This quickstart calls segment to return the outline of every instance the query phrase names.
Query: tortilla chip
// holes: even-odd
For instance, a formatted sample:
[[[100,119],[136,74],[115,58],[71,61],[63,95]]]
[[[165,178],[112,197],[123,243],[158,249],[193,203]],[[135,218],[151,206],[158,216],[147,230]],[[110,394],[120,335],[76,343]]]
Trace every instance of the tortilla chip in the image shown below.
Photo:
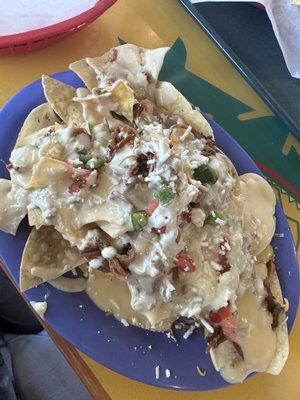
[[[37,230],[41,228],[44,225],[49,225],[45,222],[47,221],[42,217],[42,212],[39,208],[36,208],[28,210],[28,217],[29,225],[31,226],[35,226],[35,227]]]
[[[158,106],[164,108],[167,114],[176,114],[183,118],[183,119],[187,124],[192,126],[193,129],[207,137],[213,137],[213,132],[208,122],[199,111],[194,110],[189,102],[171,83],[167,82],[159,82],[159,86],[155,88],[154,93],[155,101]]]
[[[23,254],[20,269],[20,288],[22,292],[49,280],[56,278],[84,263],[85,261],[79,252],[75,247],[71,247],[69,243],[51,226],[43,226],[39,230],[33,229],[28,238]]]
[[[37,164],[34,165],[33,169],[33,173],[30,181],[28,184],[28,189],[37,189],[47,187],[51,184],[55,184],[59,181],[64,181],[68,187],[67,177],[71,179],[73,168],[65,162],[53,158],[47,157],[42,157]]]
[[[13,189],[11,181],[3,179],[0,179],[0,196],[1,200],[0,217],[0,230],[14,235],[15,234],[20,223],[27,213],[27,209],[23,203],[22,200],[24,193],[21,187],[18,192]]]
[[[15,147],[20,147],[28,144],[28,139],[27,141],[28,136],[32,136],[32,133],[53,125],[57,122],[59,122],[59,118],[55,114],[52,108],[48,103],[44,103],[37,107],[32,110],[27,117],[24,122],[17,139]]]
[[[89,90],[91,91],[93,88],[98,87],[98,83],[94,69],[89,65],[87,63],[85,59],[83,59],[78,61],[74,62],[69,65],[69,69],[75,72],[84,83]]]
[[[133,90],[123,81],[121,81],[110,91],[112,100],[113,102],[118,104],[118,108],[117,111],[130,121],[132,122],[133,118],[133,106],[136,101],[135,99]]]
[[[109,77],[115,79],[123,79],[128,81],[131,86],[135,89],[148,86],[149,81],[156,81],[162,66],[165,55],[169,48],[167,47],[155,49],[145,49],[132,44],[125,44],[111,49],[100,57],[92,58],[87,58],[86,62],[93,68],[97,75],[105,75],[109,70]],[[118,68],[110,68],[112,64],[117,64]],[[137,84],[137,74],[140,73],[140,78]]]
[[[43,74],[42,79],[42,83],[45,97],[54,110],[64,122],[69,123],[67,124],[73,123],[77,125],[80,125],[84,123],[83,111],[80,103],[72,100],[76,95],[76,89],[69,85],[62,83],[57,80]]]
[[[278,375],[281,371],[285,363],[288,356],[289,350],[288,334],[286,320],[286,316],[283,312],[279,319],[279,326],[275,329],[276,339],[276,351],[273,358],[265,371],[258,371],[261,372],[267,372],[274,375]],[[214,365],[217,371],[221,371],[225,365],[232,365],[234,369],[239,367],[234,364],[233,360],[236,356],[236,352],[233,347],[231,341],[225,341],[216,348],[214,349],[210,349],[210,354]],[[283,304],[282,294],[280,285],[276,271],[273,268],[270,278],[270,283],[271,291],[278,303]]]

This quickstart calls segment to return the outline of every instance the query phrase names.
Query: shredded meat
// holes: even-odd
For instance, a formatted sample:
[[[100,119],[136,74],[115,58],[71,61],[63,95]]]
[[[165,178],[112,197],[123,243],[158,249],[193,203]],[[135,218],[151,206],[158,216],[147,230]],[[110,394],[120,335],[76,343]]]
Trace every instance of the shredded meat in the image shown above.
[[[124,116],[117,113],[113,111],[110,111],[110,113],[112,116],[114,118],[121,121],[122,122],[123,122],[127,124],[129,124],[129,123],[128,119]]]
[[[127,144],[132,144],[136,135],[137,135],[137,131],[132,127],[128,125],[124,125],[126,126],[120,126],[115,129],[112,133],[111,138],[108,143],[108,160],[106,161],[110,161],[118,150]]]
[[[176,330],[179,331],[185,332],[193,326],[194,326],[194,328],[193,333],[198,332],[203,332],[203,329],[199,322],[195,319],[182,316],[181,316],[171,324],[171,332],[172,338],[176,341],[177,341],[176,334]]]
[[[264,286],[266,290],[267,294],[265,301],[267,308],[267,309],[272,315],[273,320],[271,325],[273,330],[277,328],[279,324],[279,320],[280,314],[284,311],[284,307],[276,301],[275,297],[273,295],[271,290],[270,277],[272,272],[275,267],[271,260],[267,262],[267,269],[268,273],[267,276],[264,281]]]
[[[127,243],[127,244],[123,246],[121,253],[116,255],[116,257],[122,265],[128,266],[131,262],[133,262],[136,256],[136,253],[134,247],[130,244],[132,243]]]
[[[19,171],[21,167],[14,166],[12,163],[7,163],[9,164],[5,164],[5,166],[8,171],[13,171],[11,170],[18,171]]]
[[[81,253],[84,258],[88,260],[90,260],[99,257],[101,255],[101,251],[102,250],[98,249],[87,248]]]
[[[210,138],[206,139],[206,142],[204,147],[201,151],[201,153],[205,156],[210,157],[208,156],[215,155],[218,151],[218,149],[216,148],[214,140],[213,140]]]
[[[149,84],[154,83],[155,83],[155,81],[152,75],[148,72],[144,72],[145,75]]]
[[[147,165],[148,160],[153,159],[155,155],[151,152],[147,152],[146,154],[140,153],[142,154],[137,155],[136,159],[136,163],[132,166],[130,170],[130,174],[134,176],[141,175],[144,177],[148,176],[149,172],[153,171],[153,164],[149,165],[148,163]]]
[[[124,265],[122,265],[118,258],[115,257],[109,260],[109,266],[110,272],[120,276],[124,276],[128,275],[129,271],[127,267]]]
[[[214,328],[214,332],[210,334],[206,337],[207,345],[208,343],[207,350],[206,349],[207,353],[211,348],[216,348],[222,343],[227,340],[227,339],[224,334],[222,329],[221,326],[217,326]]]
[[[117,50],[116,48],[112,48],[109,53],[109,61],[112,62],[116,61],[117,57]]]
[[[219,259],[218,261],[222,268],[220,271],[220,273],[221,275],[226,272],[230,270],[231,268],[231,266],[227,259],[226,254],[224,255],[219,255]]]
[[[142,104],[140,103],[135,103],[133,106],[133,115],[134,119],[140,116],[144,109]]]
[[[106,273],[110,272],[110,268],[109,263],[107,260],[103,260],[103,262],[99,269],[102,272]]]

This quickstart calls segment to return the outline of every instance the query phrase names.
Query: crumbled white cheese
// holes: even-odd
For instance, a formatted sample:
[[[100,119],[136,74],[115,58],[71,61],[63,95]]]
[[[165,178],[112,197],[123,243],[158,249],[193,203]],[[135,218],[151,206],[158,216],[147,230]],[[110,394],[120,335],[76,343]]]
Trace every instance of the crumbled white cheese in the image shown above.
[[[192,129],[191,125],[189,125],[185,132],[181,135],[180,140],[182,142],[189,136],[192,130]]]
[[[98,229],[91,229],[87,231],[86,235],[81,241],[80,245],[78,246],[79,250],[83,250],[88,247],[92,247],[93,248],[97,247],[98,244],[101,239],[100,238],[100,230]]]
[[[192,324],[189,329],[184,333],[183,338],[186,339],[192,334],[195,328]]]
[[[121,321],[122,324],[126,327],[130,326],[129,325],[129,324],[126,319],[122,318]]]
[[[200,208],[193,208],[191,212],[191,219],[192,223],[199,227],[199,228],[203,226],[206,215],[204,211]]]
[[[157,380],[160,378],[160,367],[158,364],[155,368],[155,376]]]
[[[166,368],[165,373],[166,378],[170,378],[171,374],[170,370],[168,368],[167,370]]]
[[[93,259],[89,261],[89,267],[92,269],[96,269],[100,268],[103,262],[103,258],[102,257],[98,257],[98,258]]]
[[[112,246],[108,246],[104,248],[101,252],[102,257],[106,259],[110,259],[116,256],[117,252],[117,250]]]

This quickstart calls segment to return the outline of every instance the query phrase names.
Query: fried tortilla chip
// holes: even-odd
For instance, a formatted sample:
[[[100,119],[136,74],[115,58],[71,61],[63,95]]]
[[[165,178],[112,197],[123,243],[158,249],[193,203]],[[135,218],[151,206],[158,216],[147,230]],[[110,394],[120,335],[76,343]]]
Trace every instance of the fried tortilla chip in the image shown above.
[[[48,225],[46,220],[42,217],[42,213],[40,209],[39,208],[35,208],[33,209],[29,209],[28,212],[28,217],[29,225],[31,226],[35,226],[36,229],[40,229],[40,227],[44,225]]]
[[[20,288],[22,292],[49,280],[55,279],[67,272],[84,263],[85,261],[76,248],[70,246],[69,242],[63,239],[61,235],[51,226],[42,226],[39,230],[33,229],[29,236],[24,250],[20,268]]]
[[[48,157],[42,157],[39,161],[34,167],[32,176],[28,186],[29,189],[41,189],[39,188],[47,187],[51,184],[57,184],[60,180],[66,184],[67,187],[68,183],[68,177],[71,183],[71,179],[73,168],[65,162]]]
[[[80,125],[84,123],[83,112],[82,107],[80,103],[73,100],[76,95],[76,89],[69,85],[63,83],[57,80],[43,74],[42,79],[42,83],[44,91],[45,96],[47,100],[54,110],[64,122],[69,123],[67,124],[73,123],[77,125]]]
[[[37,132],[44,128],[49,127],[59,122],[59,118],[55,114],[52,108],[48,103],[44,103],[37,107],[32,110],[26,118],[18,136],[15,147],[19,147],[24,146],[31,142],[33,133]],[[30,141],[28,141],[28,136],[30,136]]]
[[[169,48],[167,47],[155,49],[145,49],[132,44],[125,44],[111,49],[100,57],[92,58],[87,58],[86,62],[93,68],[97,75],[102,76],[109,75],[109,78],[114,80],[121,79],[127,80],[134,89],[144,88],[148,86],[149,82],[155,82],[162,66],[165,55]]]
[[[155,101],[157,105],[165,110],[167,114],[171,114],[180,115],[187,124],[192,126],[193,129],[202,134],[206,137],[213,137],[213,132],[208,122],[199,111],[193,109],[189,102],[171,83],[167,82],[159,82],[158,88],[155,88],[154,93]]]
[[[116,85],[116,86],[112,88],[111,93],[110,91],[111,95],[112,101],[118,105],[117,111],[130,121],[132,122],[133,118],[133,106],[136,101],[135,99],[133,90],[123,81],[119,81]]]
[[[94,88],[98,86],[98,83],[94,69],[87,63],[85,59],[84,59],[74,62],[69,65],[69,69],[75,72],[84,83],[86,86],[90,91]]]
[[[247,319],[243,319],[244,323],[251,322],[248,328],[244,327],[244,332],[241,330],[242,343],[238,344],[238,348],[230,341],[226,340],[222,342],[215,348],[210,348],[210,354],[216,370],[220,372],[224,379],[232,383],[242,382],[251,372],[266,372],[276,375],[280,373],[286,361],[289,351],[288,335],[285,312],[280,314],[277,326],[273,330],[271,326],[272,320],[272,314],[264,307],[260,307],[257,311],[255,296],[253,295],[248,299],[254,299],[248,304],[244,302],[237,307],[242,310],[243,315],[247,315]],[[271,292],[276,302],[283,305],[281,289],[277,274],[274,267],[269,278]],[[256,315],[256,322],[252,322]]]
[[[26,206],[24,200],[25,200],[24,195],[25,196],[24,190],[21,188],[18,190],[12,187],[11,181],[3,179],[0,179],[0,196],[1,200],[0,217],[0,229],[7,233],[15,234],[18,227],[21,221],[25,216],[27,212]]]

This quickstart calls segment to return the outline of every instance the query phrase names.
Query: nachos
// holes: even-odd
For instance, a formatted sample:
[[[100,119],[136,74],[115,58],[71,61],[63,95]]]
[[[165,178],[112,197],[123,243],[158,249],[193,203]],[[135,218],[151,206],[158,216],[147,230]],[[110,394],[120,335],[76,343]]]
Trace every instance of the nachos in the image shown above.
[[[263,370],[278,375],[288,355],[288,337],[282,297],[270,244],[275,228],[275,196],[269,184],[261,177],[252,173],[239,176],[232,162],[216,145],[212,129],[208,122],[171,83],[157,80],[168,48],[144,49],[128,43],[112,49],[99,58],[88,58],[72,63],[69,67],[85,82],[85,87],[75,88],[44,75],[42,81],[47,102],[34,109],[25,120],[7,166],[12,180],[0,180],[0,195],[3,206],[0,211],[0,229],[15,235],[19,224],[26,214],[33,229],[25,247],[21,265],[20,286],[23,291],[44,282],[49,282],[59,288],[72,291],[83,290],[105,311],[111,313],[124,322],[157,331],[169,331],[177,327],[190,333],[202,327],[214,365],[228,382],[240,382],[251,372]],[[64,275],[71,270],[79,279],[69,279]]]

